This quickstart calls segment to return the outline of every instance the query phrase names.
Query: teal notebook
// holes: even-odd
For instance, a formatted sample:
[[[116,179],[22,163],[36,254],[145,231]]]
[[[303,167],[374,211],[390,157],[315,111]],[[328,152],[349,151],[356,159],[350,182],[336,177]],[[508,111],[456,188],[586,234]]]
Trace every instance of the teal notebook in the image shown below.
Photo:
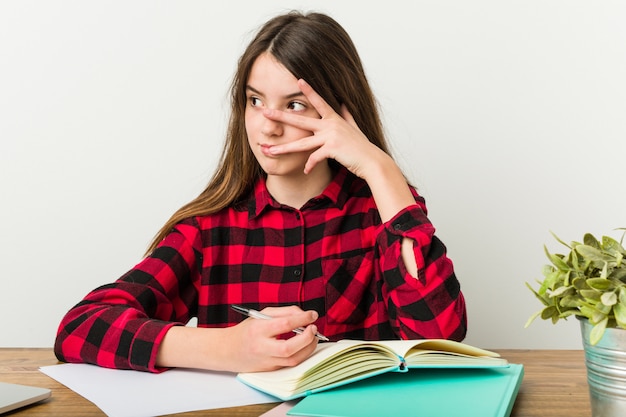
[[[405,416],[420,417],[509,417],[523,377],[523,364],[511,364],[504,368],[474,369],[421,369],[416,372],[384,374],[330,390],[309,395],[296,404],[287,414],[293,416],[322,417],[375,417],[388,416],[401,417]]]

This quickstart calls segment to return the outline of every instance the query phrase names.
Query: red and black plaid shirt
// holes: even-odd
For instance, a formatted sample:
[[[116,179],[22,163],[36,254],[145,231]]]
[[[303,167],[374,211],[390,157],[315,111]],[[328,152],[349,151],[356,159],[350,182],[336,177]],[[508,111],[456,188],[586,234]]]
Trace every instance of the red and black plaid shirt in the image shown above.
[[[232,304],[239,304],[259,310],[269,306],[297,305],[305,310],[314,309],[320,314],[316,324],[320,332],[333,340],[345,338],[366,339],[464,338],[466,330],[466,311],[463,296],[442,242],[434,236],[434,228],[426,216],[424,201],[413,189],[417,204],[403,210],[383,225],[367,183],[341,168],[327,189],[299,210],[279,204],[270,195],[263,180],[259,180],[247,202],[211,215],[187,219],[176,226],[153,253],[114,283],[97,288],[67,313],[60,325],[55,346],[56,355],[61,361],[94,363],[106,367],[158,371],[155,365],[156,353],[166,331],[173,325],[185,323],[192,317],[197,317],[199,327],[223,327],[235,325],[244,318],[228,307]],[[415,240],[415,255],[419,272],[418,280],[410,276],[401,260],[401,241],[404,236]]]

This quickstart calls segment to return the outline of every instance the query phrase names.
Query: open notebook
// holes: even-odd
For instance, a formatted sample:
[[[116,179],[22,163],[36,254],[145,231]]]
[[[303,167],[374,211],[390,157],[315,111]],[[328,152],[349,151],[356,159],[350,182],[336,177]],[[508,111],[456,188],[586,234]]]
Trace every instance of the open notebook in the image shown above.
[[[8,383],[0,382],[0,414],[41,401],[50,397],[51,393],[50,389]]]
[[[377,341],[345,340],[319,344],[313,354],[298,365],[273,371],[244,373],[239,373],[237,378],[252,387],[284,400],[289,400],[348,384],[384,373],[404,373],[410,369],[433,368],[479,368],[508,367],[508,362],[496,353],[455,341],[440,339],[423,339],[421,340],[395,340]]]

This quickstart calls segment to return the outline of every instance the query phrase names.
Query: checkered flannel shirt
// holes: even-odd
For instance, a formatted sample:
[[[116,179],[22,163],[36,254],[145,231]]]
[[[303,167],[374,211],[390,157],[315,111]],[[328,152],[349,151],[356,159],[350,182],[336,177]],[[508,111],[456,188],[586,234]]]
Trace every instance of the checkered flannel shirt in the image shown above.
[[[54,351],[61,361],[94,363],[106,367],[158,372],[155,362],[160,343],[170,326],[183,324],[197,316],[198,327],[225,327],[235,325],[244,318],[228,306],[239,304],[260,310],[269,306],[295,305],[319,312],[318,330],[332,340],[347,338],[366,340],[436,338],[463,339],[467,330],[465,302],[444,245],[434,234],[434,228],[427,217],[423,198],[413,189],[416,204],[401,211],[390,221],[382,223],[367,183],[341,168],[325,191],[298,210],[278,203],[271,197],[263,180],[258,181],[248,199],[215,214],[187,219],[178,224],[151,254],[115,282],[95,289],[67,313],[60,324]],[[418,280],[408,273],[401,259],[401,242],[404,237],[413,239],[418,271]]]

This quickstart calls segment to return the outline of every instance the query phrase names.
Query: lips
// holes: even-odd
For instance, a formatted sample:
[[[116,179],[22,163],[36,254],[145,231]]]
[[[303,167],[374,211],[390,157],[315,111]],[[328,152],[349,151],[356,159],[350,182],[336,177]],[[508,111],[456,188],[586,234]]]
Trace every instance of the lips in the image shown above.
[[[271,145],[265,144],[259,144],[260,148],[263,155],[270,157],[273,156],[270,152]]]

